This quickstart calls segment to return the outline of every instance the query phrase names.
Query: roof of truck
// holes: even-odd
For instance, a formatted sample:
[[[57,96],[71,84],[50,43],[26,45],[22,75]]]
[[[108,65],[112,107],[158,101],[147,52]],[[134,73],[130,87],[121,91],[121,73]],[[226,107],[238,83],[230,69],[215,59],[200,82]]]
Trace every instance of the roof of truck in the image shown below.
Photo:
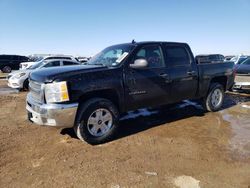
[[[134,42],[134,44],[148,44],[157,43],[161,43],[176,44],[181,44],[185,45],[188,43],[180,42],[176,42],[162,41],[141,41],[139,42]]]
[[[167,43],[180,44],[187,44],[182,42],[177,42],[163,41],[142,41],[138,42],[134,42],[139,44],[152,43]]]
[[[138,42],[134,42],[126,43],[122,43],[113,45],[111,46],[121,45],[125,45],[123,44],[128,45],[135,45],[135,46],[139,45],[152,44],[161,43],[165,43],[174,45],[178,44],[179,45],[188,45],[187,43],[179,42],[175,42],[161,41],[142,41]]]

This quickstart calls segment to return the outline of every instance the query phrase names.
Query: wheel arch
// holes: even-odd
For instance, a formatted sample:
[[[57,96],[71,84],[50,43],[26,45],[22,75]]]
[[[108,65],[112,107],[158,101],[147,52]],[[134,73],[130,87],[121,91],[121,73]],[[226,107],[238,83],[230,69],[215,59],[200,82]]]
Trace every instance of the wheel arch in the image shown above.
[[[79,104],[83,103],[89,100],[89,99],[96,98],[103,98],[109,100],[116,106],[119,111],[121,111],[120,99],[119,95],[117,91],[113,89],[101,89],[103,90],[99,90],[91,91],[87,92],[80,96],[79,101],[78,99]]]
[[[222,85],[224,89],[225,92],[227,88],[227,76],[218,76],[213,78],[212,78],[210,82],[210,86],[215,83],[218,83]]]

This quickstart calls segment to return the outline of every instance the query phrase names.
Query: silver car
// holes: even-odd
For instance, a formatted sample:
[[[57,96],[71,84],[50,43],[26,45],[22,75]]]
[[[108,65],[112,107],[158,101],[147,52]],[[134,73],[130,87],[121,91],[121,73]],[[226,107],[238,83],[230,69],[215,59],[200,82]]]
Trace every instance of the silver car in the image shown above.
[[[64,59],[54,59],[52,60],[48,60],[42,61],[38,63],[33,65],[27,69],[16,71],[12,73],[9,74],[7,78],[8,80],[8,85],[9,87],[21,90],[24,89],[28,89],[29,81],[28,79],[31,72],[37,69],[53,67],[61,66],[74,65],[80,65],[80,62],[72,60]]]
[[[20,67],[19,70],[27,69],[33,65],[42,61],[49,60],[56,60],[54,59],[60,60],[58,59],[67,60],[65,59],[69,60],[78,61],[75,57],[66,55],[51,55],[49,56],[36,56],[31,58],[32,61],[26,62],[24,62],[20,63]]]

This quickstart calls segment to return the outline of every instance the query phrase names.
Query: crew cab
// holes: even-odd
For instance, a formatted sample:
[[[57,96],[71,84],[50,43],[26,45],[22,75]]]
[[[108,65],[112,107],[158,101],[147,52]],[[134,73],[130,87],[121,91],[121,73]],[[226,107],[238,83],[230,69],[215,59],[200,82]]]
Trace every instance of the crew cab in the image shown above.
[[[216,111],[220,109],[222,105],[225,91],[232,87],[234,80],[233,67],[233,63],[219,63],[197,64],[190,48],[187,43],[163,42],[133,42],[131,43],[121,44],[108,47],[89,60],[86,65],[51,68],[32,72],[30,76],[30,91],[27,96],[27,103],[26,108],[28,112],[28,119],[35,124],[62,127],[73,127],[79,139],[83,140],[91,144],[98,144],[106,142],[110,140],[118,130],[119,119],[120,115],[128,111],[148,107],[155,107],[163,105],[175,103],[187,99],[200,99],[206,111]]]

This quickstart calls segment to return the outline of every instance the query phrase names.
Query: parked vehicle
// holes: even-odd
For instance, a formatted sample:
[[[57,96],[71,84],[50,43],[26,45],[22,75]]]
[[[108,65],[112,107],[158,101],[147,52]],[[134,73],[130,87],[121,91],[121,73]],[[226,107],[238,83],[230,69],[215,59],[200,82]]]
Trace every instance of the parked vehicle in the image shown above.
[[[237,56],[231,59],[230,61],[234,62],[235,65],[239,65],[243,62],[248,58],[249,58],[249,56],[245,56],[242,55],[238,56]]]
[[[198,55],[195,57],[196,61],[198,64],[207,63],[220,63],[224,62],[224,58],[225,59],[223,55],[219,54],[211,54],[207,55]]]
[[[30,74],[30,91],[27,96],[27,103],[26,108],[28,112],[28,119],[32,122],[41,125],[64,127],[74,127],[75,132],[79,139],[84,140],[91,144],[99,144],[110,140],[118,129],[119,115],[130,110],[134,110],[140,108],[154,107],[174,103],[188,99],[200,99],[206,111],[218,111],[222,105],[225,91],[232,87],[234,81],[233,68],[233,63],[196,64],[193,55],[189,46],[184,43],[156,42],[144,42],[134,43],[115,45],[107,48],[92,58],[86,65],[65,67],[47,69],[41,69]]]
[[[90,58],[84,57],[78,57],[78,61],[82,63],[83,64],[87,63],[88,62]]]
[[[54,59],[52,60],[45,60],[33,65],[27,69],[17,71],[12,73],[8,75],[7,80],[8,78],[8,85],[9,87],[21,90],[23,89],[27,90],[28,89],[29,81],[29,77],[30,73],[34,71],[34,70],[52,67],[66,66],[71,65],[79,65],[80,63],[76,61],[65,59]]]
[[[232,61],[230,60],[236,56],[225,56],[225,61]]]
[[[29,58],[25,56],[15,55],[0,55],[0,70],[5,73],[9,73],[13,70],[17,70],[19,69],[19,65],[21,62],[25,62],[29,61]]]
[[[248,58],[240,64],[241,65],[236,66],[236,72],[235,83],[233,87],[234,90],[250,91],[250,58]]]
[[[43,56],[38,57],[34,57],[34,61],[24,62],[20,64],[20,70],[26,69],[37,63],[47,60],[60,59],[65,59],[69,60],[78,61],[75,57],[71,56],[63,55],[51,55],[49,56],[41,57]]]

